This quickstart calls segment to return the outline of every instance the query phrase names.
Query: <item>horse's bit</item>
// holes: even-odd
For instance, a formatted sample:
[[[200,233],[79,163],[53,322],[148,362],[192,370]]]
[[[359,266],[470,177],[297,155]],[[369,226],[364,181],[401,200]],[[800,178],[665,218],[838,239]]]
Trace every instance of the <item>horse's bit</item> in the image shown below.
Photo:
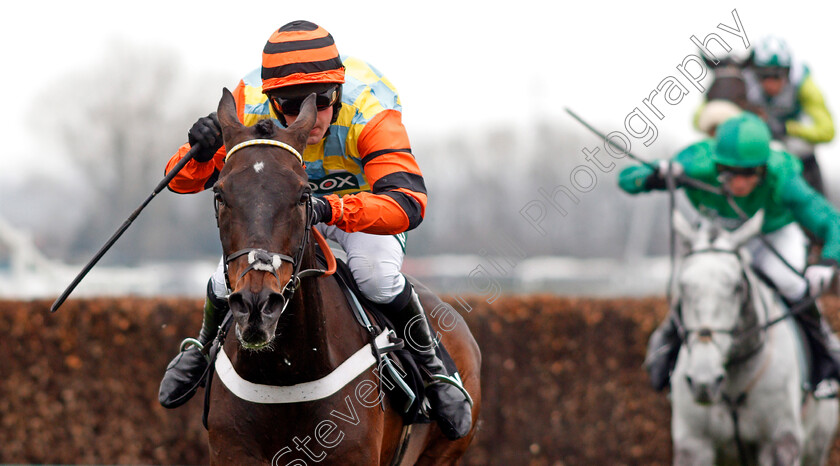
[[[700,342],[710,342],[720,349],[718,344],[714,339],[714,334],[723,334],[728,335],[734,339],[740,338],[744,338],[756,331],[766,331],[769,326],[765,325],[760,325],[752,328],[744,329],[733,328],[729,329],[718,329],[707,327],[703,327],[695,329],[686,327],[683,322],[680,312],[674,312],[673,316],[680,338],[684,343],[689,352],[691,350],[688,339],[692,333],[696,333]],[[700,253],[715,252],[733,254],[737,256],[742,269],[742,277],[744,281],[746,292],[745,305],[748,305],[751,298],[751,284],[746,272],[746,266],[743,262],[742,257],[735,251],[726,249],[712,248],[706,248],[689,252],[686,256]],[[763,341],[763,337],[757,346],[745,355],[741,355],[734,360],[727,361],[728,365],[736,363],[748,357],[761,348]],[[766,315],[769,311],[769,309],[763,298],[759,292],[759,299]]]

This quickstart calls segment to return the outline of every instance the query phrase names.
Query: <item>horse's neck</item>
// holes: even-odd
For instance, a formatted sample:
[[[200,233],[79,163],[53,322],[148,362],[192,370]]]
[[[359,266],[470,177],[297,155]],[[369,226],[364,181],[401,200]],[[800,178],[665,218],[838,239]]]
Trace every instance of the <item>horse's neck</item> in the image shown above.
[[[269,377],[263,383],[286,385],[314,380],[328,374],[366,343],[342,293],[332,278],[326,277],[304,278],[278,324],[276,335],[271,351],[252,353],[240,353],[240,361],[250,367],[259,365],[258,374],[261,378]],[[310,249],[305,255],[301,270],[316,267],[314,249]]]
[[[729,367],[730,377],[729,390],[742,391],[748,388],[766,367],[773,350],[767,339],[768,332],[764,331],[763,328],[769,320],[776,316],[772,294],[769,289],[752,271],[747,264],[744,263],[748,286],[750,287],[749,300],[742,309],[740,330],[752,332],[737,342],[733,350],[736,357],[740,356],[742,359]]]
[[[726,383],[723,390],[733,401],[742,394],[748,392],[757,384],[759,380],[773,362],[773,348],[765,341],[758,348],[758,349],[747,358],[735,365],[732,365],[727,368],[727,376]]]
[[[753,270],[751,265],[745,262],[745,275],[747,278],[750,289],[750,299],[757,315],[758,323],[761,325],[767,324],[769,320],[779,317],[783,309],[778,306],[777,292],[770,288]]]

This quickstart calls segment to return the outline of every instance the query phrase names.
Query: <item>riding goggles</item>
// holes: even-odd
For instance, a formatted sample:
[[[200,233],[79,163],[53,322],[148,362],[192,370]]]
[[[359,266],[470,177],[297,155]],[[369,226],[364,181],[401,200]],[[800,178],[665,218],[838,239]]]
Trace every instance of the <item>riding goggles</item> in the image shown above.
[[[721,164],[716,164],[716,169],[719,174],[728,174],[734,176],[742,176],[746,177],[753,176],[763,176],[766,171],[766,166],[762,165],[754,167],[741,167],[729,166]]]
[[[768,67],[770,68],[756,68],[755,71],[757,77],[762,80],[767,79],[781,79],[787,76],[789,71],[788,69],[784,68]]]
[[[268,97],[275,110],[284,115],[295,116],[299,114],[302,105],[307,96],[298,96],[289,98],[285,98],[274,95],[269,95]],[[338,91],[338,87],[333,87],[321,93],[316,94],[316,106],[318,111],[322,111],[328,109],[336,103],[339,95]]]

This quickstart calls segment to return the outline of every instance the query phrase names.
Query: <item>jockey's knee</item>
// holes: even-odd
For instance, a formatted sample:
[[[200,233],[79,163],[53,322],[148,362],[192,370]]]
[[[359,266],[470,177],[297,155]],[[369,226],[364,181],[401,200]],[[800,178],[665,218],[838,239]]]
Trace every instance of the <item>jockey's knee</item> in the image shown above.
[[[797,302],[804,298],[807,292],[807,285],[804,280],[788,280],[776,282],[776,286],[779,292],[787,301],[792,303]]]
[[[223,258],[216,270],[210,278],[210,287],[213,293],[217,298],[224,299],[226,298],[228,293],[224,267]]]
[[[378,304],[386,304],[392,302],[405,288],[405,279],[400,271],[400,267],[389,261],[379,261],[374,258],[363,257],[354,259],[350,267],[361,293],[369,300]]]

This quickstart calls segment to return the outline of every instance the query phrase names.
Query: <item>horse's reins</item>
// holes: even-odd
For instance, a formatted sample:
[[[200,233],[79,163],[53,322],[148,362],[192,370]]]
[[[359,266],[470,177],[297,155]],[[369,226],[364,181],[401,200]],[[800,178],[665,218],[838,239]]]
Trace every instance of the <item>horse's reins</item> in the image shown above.
[[[736,251],[711,247],[690,251],[686,256],[694,254],[710,252],[735,254],[738,258],[747,291],[746,306],[758,301],[763,309],[765,317],[763,324],[753,326],[745,330],[731,329],[713,329],[706,327],[698,329],[689,329],[684,326],[679,313],[675,312],[673,317],[679,333],[685,344],[687,351],[691,350],[687,337],[692,331],[697,333],[701,341],[711,341],[721,351],[713,337],[713,333],[722,333],[730,335],[734,340],[738,338],[743,339],[759,331],[763,334],[756,345],[745,353],[733,359],[727,359],[724,364],[728,369],[750,359],[765,347],[767,338],[772,338],[773,333],[769,331],[769,337],[763,336],[768,334],[767,330],[772,326],[790,316],[789,312],[780,317],[769,320],[769,307],[761,290],[753,284],[747,269],[743,256]],[[770,366],[772,361],[772,351],[766,353],[764,360],[738,395],[733,398],[724,393],[722,397],[728,408],[733,427],[734,439],[741,464],[746,465],[746,449],[740,431],[740,419],[738,410],[746,400],[748,394]],[[754,295],[758,296],[757,300],[752,299]]]
[[[676,181],[688,186],[707,192],[724,196],[728,204],[742,221],[749,218],[736,202],[732,193],[727,189],[725,183],[719,188],[687,176],[683,174],[676,176],[673,170],[673,164],[669,161],[665,178],[666,186],[669,192],[669,207],[672,214],[669,219],[670,231],[670,255],[671,273],[667,293],[669,305],[674,306],[672,292],[674,287],[676,255],[675,249],[676,243],[676,233],[673,223],[673,213],[676,209],[675,201]],[[777,323],[802,312],[816,301],[817,296],[812,296],[809,289],[806,294],[807,298],[792,306],[788,306],[787,312],[763,324],[741,332],[740,335],[747,335],[756,331],[766,332],[769,328]],[[594,128],[573,112],[567,108],[566,112],[588,129],[600,137],[607,143],[619,150],[632,159],[646,166],[656,172],[658,167],[630,153],[628,149],[620,146]],[[763,232],[759,231],[758,237],[765,247],[789,269],[805,281],[807,288],[811,285],[802,272],[791,265],[772,244]],[[741,463],[745,464],[746,458],[744,448],[738,430],[737,404],[743,403],[744,393],[730,405],[732,418],[735,425],[735,434]],[[673,312],[674,323],[681,338],[688,335],[678,313]],[[699,329],[700,337],[711,339],[714,329]],[[764,296],[759,296],[766,313],[769,308],[764,301]],[[734,335],[734,328],[723,331]],[[758,345],[759,350],[763,345],[763,338],[762,344]]]
[[[676,209],[676,203],[675,194],[678,182],[682,185],[725,197],[729,205],[742,222],[749,218],[735,201],[734,196],[726,187],[724,182],[718,187],[690,177],[684,174],[677,175],[674,171],[672,162],[668,160],[668,169],[665,174],[665,180],[669,195],[669,208],[672,214]],[[566,112],[590,131],[602,139],[611,146],[625,154],[631,159],[649,168],[655,172],[659,170],[657,166],[633,154],[625,147],[619,145],[592,126],[571,110],[566,108]],[[767,322],[763,325],[747,331],[763,331],[781,321],[798,314],[815,302],[817,297],[806,293],[809,297],[792,306],[788,306],[787,312]],[[674,288],[676,256],[676,233],[673,223],[673,215],[670,215],[669,223],[670,231],[669,239],[671,271],[667,293],[667,297],[670,305],[674,305],[672,293]],[[805,281],[807,286],[811,287],[803,273],[791,265],[772,244],[763,232],[759,231],[758,237],[765,247],[790,270]],[[679,332],[681,323],[683,322],[675,321]]]
[[[747,272],[743,257],[736,251],[711,247],[692,251],[682,256],[685,257],[696,254],[707,253],[724,253],[736,255],[741,266],[741,273],[746,287],[747,295],[744,306],[759,303],[761,308],[756,312],[763,311],[766,323],[745,329],[732,328],[720,329],[705,327],[694,329],[686,327],[682,320],[681,312],[674,312],[672,317],[680,339],[684,342],[689,353],[691,349],[687,339],[692,333],[696,333],[701,341],[709,341],[718,346],[713,337],[714,334],[723,334],[728,335],[734,339],[744,339],[756,332],[765,332],[773,325],[784,319],[769,320],[769,306],[759,290],[752,291],[753,286]],[[740,355],[736,358],[727,360],[725,366],[733,366],[748,359],[762,349],[764,342],[763,336],[757,345],[745,353]],[[752,297],[757,293],[758,298],[755,302]]]
[[[245,248],[225,257],[223,262],[225,279],[227,290],[231,289],[228,271],[228,264],[238,258],[248,254],[249,265],[238,278],[240,279],[250,270],[260,270],[272,273],[277,279],[280,284],[284,301],[281,313],[285,310],[299,284],[301,279],[310,276],[324,276],[334,273],[336,267],[335,258],[322,235],[315,230],[315,238],[327,258],[327,270],[311,269],[300,271],[301,264],[305,246],[308,242],[311,229],[311,214],[312,210],[311,195],[307,199],[307,206],[306,223],[304,227],[304,238],[294,257],[284,254],[273,253],[257,248]],[[243,148],[256,145],[270,145],[282,148],[294,155],[303,166],[304,164],[301,154],[291,146],[280,141],[265,139],[253,139],[235,145],[226,155],[225,162],[237,151]],[[216,345],[222,346],[225,336],[225,329],[232,314],[227,313],[212,344],[202,345],[197,340],[189,339],[185,340],[181,347],[182,352],[186,344],[195,345],[208,360],[212,359],[210,355],[211,348]],[[277,273],[283,261],[289,262],[293,265],[294,271],[289,281],[284,286]],[[204,382],[211,370],[212,365],[208,365],[193,387],[176,401],[187,396],[195,389]],[[214,197],[214,208],[218,228],[219,224],[219,199]]]
[[[228,266],[232,261],[247,255],[248,265],[239,275],[238,280],[243,278],[247,273],[253,270],[269,272],[276,278],[281,290],[281,295],[284,300],[281,313],[285,310],[303,278],[325,276],[333,274],[336,269],[335,258],[322,235],[316,229],[312,229],[312,216],[313,208],[311,191],[306,198],[306,221],[304,225],[303,237],[293,257],[287,254],[270,252],[260,248],[244,248],[226,256],[224,260],[224,269],[227,288],[232,290],[228,272]],[[314,235],[316,241],[323,251],[327,261],[327,269],[311,269],[301,270],[305,248],[309,242],[310,234]],[[305,166],[302,155],[289,144],[270,139],[253,139],[235,145],[226,155],[226,162],[234,153],[243,148],[258,145],[268,145],[280,147],[295,156],[301,164]],[[279,276],[278,271],[284,262],[291,263],[293,271],[288,281],[284,284]],[[218,217],[219,200],[215,199],[215,206]]]
[[[734,438],[740,461],[742,465],[748,465],[746,447],[741,436],[740,427],[740,417],[737,410],[744,404],[750,391],[760,379],[766,370],[770,367],[772,359],[772,352],[768,352],[762,364],[741,392],[733,399],[724,393],[722,398],[729,408],[730,413],[730,417],[733,423],[733,428]],[[771,339],[773,334],[770,333]]]
[[[724,196],[732,209],[741,220],[746,220],[750,217],[737,205],[731,192],[725,188],[725,182],[720,188],[682,174],[676,175],[672,170],[673,163],[669,161],[668,170],[665,176],[666,186],[669,192],[669,201],[671,213],[676,209],[675,200],[675,192],[677,188],[677,183],[714,194]],[[623,147],[619,145],[585,121],[574,112],[567,108],[566,112],[590,131],[601,138],[608,144],[626,155],[631,159],[649,168],[654,172],[658,171],[658,166],[631,153],[628,147]],[[758,237],[767,248],[788,268],[801,278],[805,278],[803,273],[791,265],[768,240],[763,232],[759,232]],[[671,222],[670,240],[672,273],[667,294],[670,301],[673,282],[675,239],[676,233]]]

